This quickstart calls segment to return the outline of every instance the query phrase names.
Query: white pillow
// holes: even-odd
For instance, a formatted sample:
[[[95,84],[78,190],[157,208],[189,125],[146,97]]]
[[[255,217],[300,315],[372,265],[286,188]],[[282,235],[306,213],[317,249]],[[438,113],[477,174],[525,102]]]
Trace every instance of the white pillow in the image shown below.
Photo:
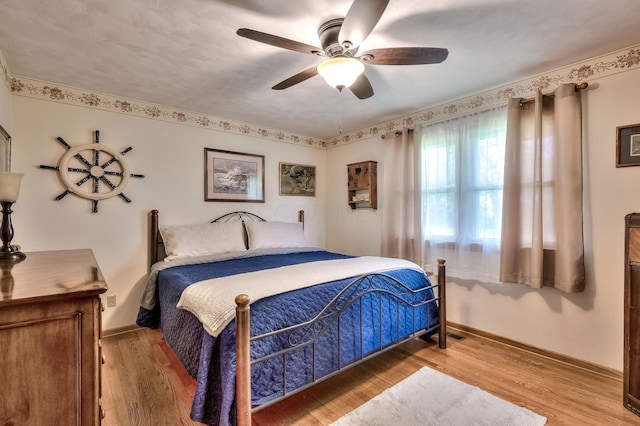
[[[244,242],[244,232],[241,221],[235,222],[213,223],[207,223],[194,225],[172,226],[160,226],[160,232],[164,243],[167,256],[164,261],[171,260],[180,257],[185,257],[202,256],[212,254],[246,250]]]
[[[246,221],[245,225],[248,233],[249,249],[276,248],[301,247],[307,247],[308,245],[305,238],[302,223],[298,222],[294,223],[282,222],[258,222]]]

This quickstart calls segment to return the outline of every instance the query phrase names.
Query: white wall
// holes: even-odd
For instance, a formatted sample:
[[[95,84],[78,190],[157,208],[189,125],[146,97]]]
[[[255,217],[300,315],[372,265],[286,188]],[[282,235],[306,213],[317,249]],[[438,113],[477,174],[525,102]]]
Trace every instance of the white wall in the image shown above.
[[[532,290],[523,285],[463,283],[451,282],[448,286],[447,314],[449,320],[521,342],[622,371],[623,354],[624,215],[640,209],[640,167],[615,168],[616,127],[640,122],[640,68],[595,80],[583,94],[585,131],[584,162],[585,220],[584,227],[587,275],[586,291],[576,294],[566,294],[550,289]],[[332,249],[344,249],[354,254],[379,254],[381,211],[349,211],[346,202],[346,175],[344,165],[350,162],[372,159],[380,161],[378,168],[384,170],[382,141],[378,138],[330,150],[328,154],[328,185],[327,210],[330,220],[327,224],[327,246]],[[379,178],[379,187],[383,177],[382,172]]]
[[[334,148],[327,151],[327,188],[331,188],[328,192],[327,201],[327,248],[331,251],[336,251],[356,255],[380,255],[380,231],[382,210],[364,209],[353,210],[348,203],[348,195],[347,164],[365,161],[378,161],[378,205],[380,207],[384,196],[380,187],[384,173],[382,161],[384,156],[384,147],[382,139],[377,138],[356,142]]]
[[[13,220],[15,231],[14,243],[21,245],[24,252],[78,248],[92,248],[109,287],[107,295],[117,295],[117,306],[105,310],[103,328],[110,329],[134,324],[147,267],[147,220],[150,209],[160,209],[160,224],[183,224],[203,222],[234,210],[248,210],[270,220],[296,221],[299,208],[306,211],[305,235],[310,244],[325,247],[325,193],[326,155],[324,150],[215,131],[19,96],[13,96],[13,170],[25,172],[19,200],[14,206]],[[70,194],[58,202],[53,199],[64,190],[56,172],[37,168],[41,164],[56,166],[65,149],[55,139],[60,135],[72,146],[92,143],[92,130],[101,131],[101,143],[120,150],[132,145],[133,150],[125,156],[133,173],[145,174],[145,179],[132,178],[124,192],[133,201],[129,205],[118,197],[99,202],[99,213],[91,214],[91,201]],[[265,155],[265,203],[203,202],[204,147]],[[278,191],[278,162],[290,162],[316,166],[318,177],[316,197],[279,196]]]

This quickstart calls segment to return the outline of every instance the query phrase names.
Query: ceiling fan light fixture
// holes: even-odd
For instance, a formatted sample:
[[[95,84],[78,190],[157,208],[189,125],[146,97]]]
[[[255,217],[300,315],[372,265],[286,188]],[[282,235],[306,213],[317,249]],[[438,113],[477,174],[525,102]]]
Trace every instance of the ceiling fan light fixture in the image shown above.
[[[325,61],[318,65],[317,69],[318,73],[322,76],[329,85],[336,88],[340,91],[345,88],[350,87],[363,72],[365,68],[364,64],[355,58],[345,57],[336,57]]]

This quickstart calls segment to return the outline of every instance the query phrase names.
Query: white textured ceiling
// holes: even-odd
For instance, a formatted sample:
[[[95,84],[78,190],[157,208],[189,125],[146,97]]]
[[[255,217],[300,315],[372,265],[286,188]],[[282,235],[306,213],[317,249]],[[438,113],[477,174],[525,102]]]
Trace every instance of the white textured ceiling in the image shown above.
[[[372,48],[418,46],[449,48],[449,57],[443,64],[412,66],[367,66],[366,73],[376,93],[371,99],[359,100],[347,90],[341,93],[331,88],[318,76],[282,91],[272,91],[271,86],[319,62],[321,58],[277,48],[236,36],[235,31],[242,26],[318,46],[317,27],[329,19],[345,16],[352,1],[348,0],[0,0],[0,47],[12,73],[16,75],[159,104],[319,138],[327,138],[354,131],[485,90],[640,43],[640,0],[392,0],[375,29],[360,48],[360,53]]]

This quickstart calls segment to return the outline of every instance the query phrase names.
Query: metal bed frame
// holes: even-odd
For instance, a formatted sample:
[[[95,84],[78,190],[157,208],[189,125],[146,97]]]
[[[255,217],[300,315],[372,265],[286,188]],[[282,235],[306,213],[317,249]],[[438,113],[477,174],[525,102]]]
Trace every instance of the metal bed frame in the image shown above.
[[[251,425],[251,413],[267,407],[330,377],[416,337],[437,332],[439,345],[441,349],[446,349],[446,280],[445,259],[438,259],[437,283],[413,290],[395,278],[383,273],[366,274],[355,278],[326,305],[316,317],[306,322],[256,336],[250,336],[250,299],[246,294],[241,294],[236,297],[236,388],[237,422],[239,426]],[[338,350],[340,352],[341,314],[356,303],[360,303],[360,355],[343,365],[340,353],[338,353],[338,369],[321,377],[316,377],[315,354],[316,342],[337,322]],[[282,357],[283,365],[282,396],[263,404],[252,406],[251,399],[251,366],[277,357]],[[287,354],[304,347],[311,347],[312,355],[312,382],[287,392],[286,361]],[[362,338],[362,297],[377,295],[380,306],[378,319],[380,338],[380,345],[367,353],[363,353]],[[383,343],[382,332],[386,328],[381,307],[383,296],[395,301],[396,322],[399,320],[403,308],[410,308],[412,325],[411,332],[401,335],[397,327],[395,339],[387,343]],[[439,310],[438,323],[427,329],[415,330],[415,308],[437,303]],[[154,209],[151,213],[151,246],[150,266],[164,256],[164,246],[158,228],[158,211]],[[286,347],[251,360],[251,343],[272,338],[277,338],[288,343]],[[262,218],[249,212],[232,212],[213,220],[212,222],[240,220],[266,221]],[[437,289],[437,297],[428,299],[429,291]],[[300,210],[297,218],[304,224],[304,211]]]

